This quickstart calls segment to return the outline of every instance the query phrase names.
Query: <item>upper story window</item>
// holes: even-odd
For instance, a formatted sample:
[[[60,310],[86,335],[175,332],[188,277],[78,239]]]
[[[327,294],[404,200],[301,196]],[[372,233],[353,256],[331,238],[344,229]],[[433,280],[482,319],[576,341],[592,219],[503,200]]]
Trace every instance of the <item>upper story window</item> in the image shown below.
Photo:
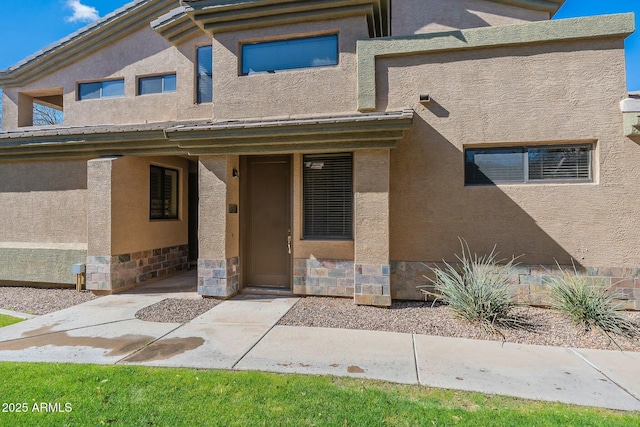
[[[585,145],[562,145],[527,147],[484,148],[465,150],[465,184],[470,185],[557,182],[593,182],[593,144]]]
[[[285,70],[334,65],[338,65],[338,34],[328,35],[263,42],[242,44],[242,75],[263,72],[274,72],[278,70]]]
[[[119,97],[124,96],[124,79],[117,79],[115,80],[110,80],[94,82],[82,83],[78,83],[78,100],[95,99],[110,97]]]
[[[176,74],[168,74],[166,75],[143,77],[138,78],[138,95],[154,94],[159,93],[176,92]]]
[[[197,83],[197,103],[208,103],[213,101],[213,74],[212,69],[213,65],[212,50],[212,46],[202,46],[197,48],[197,69],[196,73]]]

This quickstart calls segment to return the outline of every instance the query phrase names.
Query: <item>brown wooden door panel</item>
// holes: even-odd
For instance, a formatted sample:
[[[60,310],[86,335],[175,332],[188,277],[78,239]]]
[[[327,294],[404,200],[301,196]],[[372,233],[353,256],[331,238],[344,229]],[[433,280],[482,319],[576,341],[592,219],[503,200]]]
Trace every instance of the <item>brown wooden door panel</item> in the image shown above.
[[[290,156],[265,156],[263,157],[251,157],[247,159],[247,174],[246,197],[244,237],[245,257],[245,284],[249,286],[267,286],[290,287],[291,256],[288,252],[287,239],[290,229],[291,205],[291,187]]]

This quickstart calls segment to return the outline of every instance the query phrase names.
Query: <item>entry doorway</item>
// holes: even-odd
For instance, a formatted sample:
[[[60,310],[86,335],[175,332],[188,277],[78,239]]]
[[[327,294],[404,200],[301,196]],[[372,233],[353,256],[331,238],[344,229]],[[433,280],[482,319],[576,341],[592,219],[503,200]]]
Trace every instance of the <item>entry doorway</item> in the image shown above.
[[[291,250],[291,156],[250,156],[243,158],[241,184],[242,266],[244,287],[265,287],[285,289],[291,289],[292,256]]]

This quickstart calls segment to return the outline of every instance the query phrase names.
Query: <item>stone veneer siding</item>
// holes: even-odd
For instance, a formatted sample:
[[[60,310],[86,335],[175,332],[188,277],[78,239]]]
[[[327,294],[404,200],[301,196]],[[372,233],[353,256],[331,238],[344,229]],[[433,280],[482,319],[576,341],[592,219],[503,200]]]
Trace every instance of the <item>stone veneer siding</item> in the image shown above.
[[[294,259],[293,278],[293,293],[301,295],[347,296],[352,298],[354,291],[354,262],[347,260],[323,259]]]
[[[228,298],[238,293],[239,289],[239,257],[235,257],[224,260],[206,259],[198,259],[198,291],[199,295],[223,298]]]
[[[123,254],[106,256],[88,256],[86,268],[86,285],[88,290],[104,290],[111,291],[136,285],[151,279],[164,277],[176,272],[188,269],[188,245],[175,246]]]
[[[390,266],[387,264],[355,264],[355,278],[354,303],[361,305],[386,306],[390,306],[392,302],[390,280]]]
[[[603,283],[610,288],[611,292],[615,292],[617,300],[621,303],[621,308],[629,310],[640,310],[640,268],[603,268],[581,267],[577,269],[578,274],[590,277]],[[517,265],[515,269],[511,281],[519,301],[526,304],[541,306],[549,306],[549,279],[562,274],[557,266],[541,265],[534,266],[526,265]],[[416,287],[427,285],[427,289],[433,290],[427,277],[434,277],[429,267],[444,267],[443,263],[431,263],[396,261],[391,261],[391,272],[392,294],[393,299],[423,300],[426,296]],[[561,266],[564,271],[573,271],[573,266]]]

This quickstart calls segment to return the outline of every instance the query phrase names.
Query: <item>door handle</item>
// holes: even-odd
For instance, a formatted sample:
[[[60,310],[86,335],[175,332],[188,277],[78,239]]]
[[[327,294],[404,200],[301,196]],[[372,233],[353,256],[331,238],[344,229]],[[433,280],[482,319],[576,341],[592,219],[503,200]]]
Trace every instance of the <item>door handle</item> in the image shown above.
[[[291,247],[292,241],[291,232],[289,229],[287,239],[288,253],[289,254],[293,253],[292,252]]]

